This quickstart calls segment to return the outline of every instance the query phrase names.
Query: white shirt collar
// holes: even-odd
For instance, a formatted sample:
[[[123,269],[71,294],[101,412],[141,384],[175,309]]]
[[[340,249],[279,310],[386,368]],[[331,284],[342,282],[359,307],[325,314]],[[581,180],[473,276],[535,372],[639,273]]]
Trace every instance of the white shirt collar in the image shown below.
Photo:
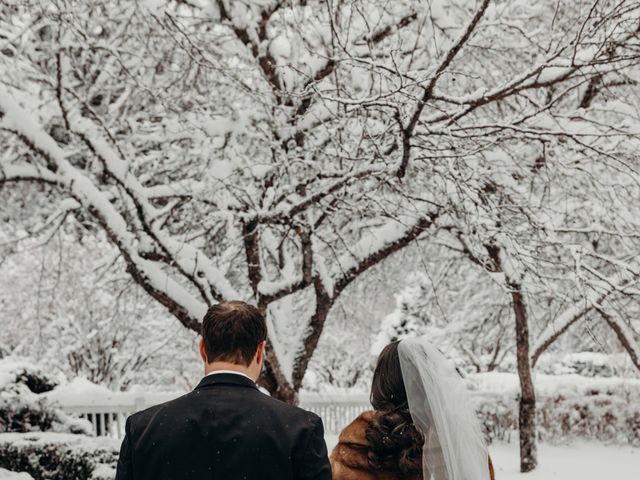
[[[233,374],[243,376],[255,383],[253,379],[252,379],[247,375],[241,372],[230,370],[214,370],[205,376],[209,376],[217,374]]]

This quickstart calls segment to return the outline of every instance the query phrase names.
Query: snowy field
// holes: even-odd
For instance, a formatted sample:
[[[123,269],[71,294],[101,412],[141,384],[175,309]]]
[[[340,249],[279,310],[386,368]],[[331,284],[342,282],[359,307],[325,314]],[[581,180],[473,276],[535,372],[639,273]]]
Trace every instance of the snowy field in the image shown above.
[[[11,472],[5,469],[0,468],[0,480],[32,480],[32,478],[28,474],[24,473]]]
[[[537,470],[528,474],[520,474],[519,469],[518,443],[495,444],[490,447],[490,451],[496,471],[496,480],[640,480],[640,449],[627,446],[605,445],[594,443],[578,443],[571,445],[556,446],[543,444],[539,446],[539,466]],[[336,436],[327,436],[326,440],[330,452],[338,441]]]
[[[518,447],[517,443],[492,445],[490,449],[496,471],[496,480],[640,480],[640,449],[627,446],[592,444],[578,444],[567,446],[539,445],[539,468],[535,471],[528,474],[519,474],[519,466]]]

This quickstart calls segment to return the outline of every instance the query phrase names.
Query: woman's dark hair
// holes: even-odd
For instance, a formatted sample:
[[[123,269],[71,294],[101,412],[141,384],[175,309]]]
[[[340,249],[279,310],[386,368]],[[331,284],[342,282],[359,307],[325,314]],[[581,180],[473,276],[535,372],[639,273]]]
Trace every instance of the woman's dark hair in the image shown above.
[[[409,412],[407,396],[403,380],[398,352],[398,342],[393,342],[385,347],[378,358],[372,381],[371,396],[371,402],[375,410],[375,417],[369,424],[366,431],[366,437],[370,447],[368,458],[369,466],[376,470],[385,470],[398,471],[404,475],[409,475],[422,471],[422,454],[424,437],[414,425]]]

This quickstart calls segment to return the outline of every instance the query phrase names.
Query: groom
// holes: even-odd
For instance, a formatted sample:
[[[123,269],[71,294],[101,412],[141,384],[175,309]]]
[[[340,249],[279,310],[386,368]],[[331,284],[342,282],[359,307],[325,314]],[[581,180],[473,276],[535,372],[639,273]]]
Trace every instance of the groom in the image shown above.
[[[200,353],[205,365],[205,376],[193,391],[177,399],[134,414],[128,418],[116,473],[116,480],[198,480],[202,479],[229,480],[331,480],[331,472],[321,419],[317,415],[278,401],[259,391],[255,383],[260,373],[264,357],[267,332],[265,319],[256,308],[245,303],[234,301],[212,306],[204,317]]]

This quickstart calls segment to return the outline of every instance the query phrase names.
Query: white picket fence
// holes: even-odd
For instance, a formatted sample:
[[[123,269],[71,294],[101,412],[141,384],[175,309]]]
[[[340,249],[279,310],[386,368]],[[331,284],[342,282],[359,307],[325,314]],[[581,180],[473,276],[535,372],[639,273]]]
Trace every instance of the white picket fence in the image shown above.
[[[136,397],[116,395],[112,398],[94,399],[90,402],[81,403],[70,401],[58,402],[63,411],[87,420],[92,424],[94,436],[109,436],[115,438],[123,438],[126,418],[133,413],[143,409],[175,398],[176,394],[154,394]],[[323,420],[326,433],[337,434],[347,425],[361,413],[372,408],[367,397],[361,395],[347,396],[329,396],[310,394],[305,394],[300,397],[300,407],[318,414]]]

